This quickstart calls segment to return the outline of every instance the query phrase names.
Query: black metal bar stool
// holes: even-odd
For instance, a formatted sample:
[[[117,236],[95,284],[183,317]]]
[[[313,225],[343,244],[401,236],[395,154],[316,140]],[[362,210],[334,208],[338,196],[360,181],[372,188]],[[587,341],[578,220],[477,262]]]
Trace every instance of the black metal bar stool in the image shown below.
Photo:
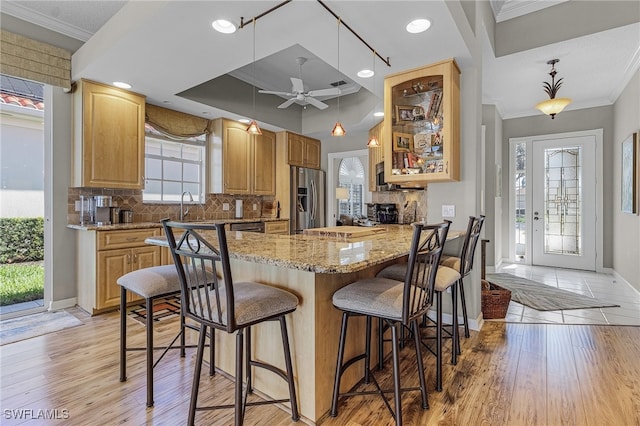
[[[146,351],[147,387],[147,400],[146,404],[149,408],[154,405],[153,386],[154,368],[170,349],[180,349],[180,356],[185,357],[185,347],[196,347],[193,345],[189,346],[185,345],[185,330],[187,326],[181,308],[180,319],[180,328],[178,333],[167,346],[155,347],[153,334],[154,312],[153,308],[155,301],[181,292],[179,278],[174,265],[165,265],[136,270],[128,273],[119,278],[116,282],[121,286],[120,309],[120,381],[126,381],[126,352],[133,351]],[[127,347],[127,329],[126,325],[127,313],[127,291],[130,291],[144,298],[146,310],[146,347]],[[154,361],[154,351],[163,351],[158,359]],[[212,355],[211,361],[210,375],[214,373],[214,359]],[[211,339],[211,352],[213,356],[213,339]],[[179,346],[174,346],[179,337]]]
[[[449,224],[449,222],[436,225],[429,225],[417,223],[412,224],[414,229],[406,272],[402,281],[378,277],[362,279],[350,284],[335,292],[333,296],[333,305],[343,312],[336,370],[330,415],[334,417],[338,414],[338,400],[340,395],[340,383],[343,373],[358,361],[364,360],[364,383],[368,384],[372,379],[377,390],[342,393],[343,396],[379,394],[394,418],[397,426],[402,425],[401,392],[421,390],[422,408],[428,409],[428,398],[422,358],[418,321],[428,310],[432,303],[440,257]],[[374,317],[386,323],[391,330],[392,340],[393,372],[393,390],[381,389],[370,370],[371,323]],[[409,327],[414,339],[420,387],[416,388],[401,388],[399,350],[400,340],[399,333],[403,327]],[[350,317],[364,316],[366,321],[365,352],[344,362],[344,353],[348,322]],[[391,406],[385,393],[393,393],[395,410]]]
[[[297,421],[299,417],[285,315],[295,311],[298,305],[298,298],[290,292],[255,282],[233,282],[224,224],[194,224],[174,222],[162,220],[181,285],[184,315],[201,326],[189,408],[188,425],[194,425],[196,411],[226,408],[235,408],[235,426],[243,425],[246,406],[290,402],[292,420]],[[235,404],[204,407],[197,405],[202,359],[207,328],[222,330],[230,334],[236,333],[235,382]],[[251,326],[267,321],[279,321],[285,361],[285,372],[275,366],[251,358]],[[263,401],[247,402],[247,396],[252,393],[252,367],[265,368],[288,382],[289,398]],[[246,365],[246,385],[243,393],[243,379]],[[222,270],[222,280],[218,278],[217,273]]]

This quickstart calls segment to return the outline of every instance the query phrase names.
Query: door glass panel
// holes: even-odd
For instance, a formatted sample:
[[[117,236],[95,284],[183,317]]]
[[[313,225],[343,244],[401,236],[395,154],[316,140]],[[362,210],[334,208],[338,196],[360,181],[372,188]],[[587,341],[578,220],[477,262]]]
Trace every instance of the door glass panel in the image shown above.
[[[526,254],[526,217],[525,213],[526,205],[526,143],[518,143],[515,147],[516,151],[515,166],[515,224],[515,238],[516,260],[520,261],[524,259]]]
[[[548,254],[581,255],[581,180],[581,165],[582,147],[569,147],[567,148],[553,148],[544,150],[545,166],[545,190],[544,209],[545,215],[544,222],[545,226],[544,233],[544,251]]]

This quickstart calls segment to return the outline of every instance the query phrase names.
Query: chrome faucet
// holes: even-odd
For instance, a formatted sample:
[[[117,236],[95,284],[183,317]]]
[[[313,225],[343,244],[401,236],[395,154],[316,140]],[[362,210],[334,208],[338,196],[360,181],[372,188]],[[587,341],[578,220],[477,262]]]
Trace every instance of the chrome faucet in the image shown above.
[[[192,204],[194,200],[191,192],[189,191],[185,191],[181,194],[180,207],[180,221],[184,221],[184,217],[188,215],[189,213],[189,209],[188,206],[185,212],[184,208],[184,197],[185,195],[189,195],[189,199]]]

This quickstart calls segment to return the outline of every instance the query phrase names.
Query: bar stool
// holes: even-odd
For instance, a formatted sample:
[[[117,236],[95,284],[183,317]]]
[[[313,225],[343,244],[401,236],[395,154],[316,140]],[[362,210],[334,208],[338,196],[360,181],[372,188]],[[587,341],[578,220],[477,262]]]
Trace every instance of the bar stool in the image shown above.
[[[465,297],[463,279],[469,274],[473,267],[475,250],[485,218],[484,214],[477,217],[470,216],[464,242],[461,252],[460,257],[447,255],[443,254],[441,260],[441,265],[454,269],[459,272],[461,276],[456,285],[459,290],[463,319],[464,332],[466,339],[470,336],[468,324],[468,318]]]
[[[364,383],[374,382],[377,391],[368,391],[350,392],[342,395],[359,395],[378,394],[382,396],[397,425],[402,425],[401,392],[421,390],[422,408],[428,409],[428,400],[418,325],[418,321],[428,310],[432,303],[437,272],[443,244],[450,224],[446,222],[436,225],[413,223],[413,234],[406,273],[402,281],[378,277],[362,279],[350,284],[335,292],[333,296],[333,305],[343,312],[333,393],[330,415],[336,418],[337,412],[341,377],[346,370],[360,360],[364,360]],[[371,321],[373,317],[386,323],[391,330],[393,362],[393,391],[381,389],[370,370]],[[414,337],[416,358],[418,368],[419,388],[400,388],[399,333],[401,327],[408,327]],[[364,315],[366,323],[365,352],[355,356],[344,362],[344,354],[349,318]],[[384,393],[394,393],[395,413]]]
[[[442,318],[442,295],[448,288],[452,288],[452,298],[455,302],[457,298],[455,284],[460,278],[460,274],[452,268],[444,267],[440,261],[440,266],[437,270],[434,289],[434,293],[436,304],[436,350],[435,354],[436,358],[436,391],[442,391],[442,345],[444,326]],[[398,280],[404,279],[407,271],[407,263],[397,263],[389,266],[379,272],[376,277]],[[384,350],[383,345],[386,340],[383,337],[385,329],[381,323],[379,329],[378,349],[379,369],[383,367]],[[457,303],[453,303],[453,310],[452,315],[454,323],[452,329],[452,341],[458,342],[457,325]],[[453,364],[457,363],[458,346],[452,342],[451,363]],[[445,220],[447,227],[446,231],[442,237],[444,242],[446,238],[451,221]]]
[[[245,407],[290,401],[292,420],[297,421],[299,417],[285,315],[295,311],[298,305],[298,298],[290,292],[254,282],[233,282],[224,224],[198,224],[173,222],[166,219],[162,222],[179,278],[182,294],[184,316],[201,325],[189,407],[188,424],[194,425],[196,411],[226,408],[235,408],[235,426],[243,425]],[[236,335],[235,384],[235,404],[204,407],[197,405],[200,377],[207,327]],[[279,321],[286,372],[275,366],[251,358],[251,326],[267,321]],[[253,392],[251,367],[260,367],[275,373],[288,383],[289,398],[264,401],[247,402],[247,395]],[[243,392],[243,370],[246,365],[246,385]],[[221,269],[222,281],[216,275]]]
[[[156,300],[181,293],[179,278],[174,265],[163,265],[135,270],[120,277],[117,281],[121,288],[120,293],[120,382],[127,381],[126,370],[126,352],[133,351],[146,351],[147,387],[147,400],[146,404],[149,408],[154,405],[153,392],[153,371],[156,366],[170,349],[180,349],[180,356],[185,357],[185,347],[195,347],[185,345],[185,328],[190,326],[185,324],[185,320],[181,310],[179,331],[168,346],[154,347],[153,326],[154,311],[153,307]],[[146,347],[127,347],[127,329],[126,325],[127,311],[127,291],[130,291],[144,298],[146,309]],[[159,358],[154,362],[154,353],[157,349],[163,351]],[[210,374],[214,372],[214,358],[212,358]],[[213,355],[213,339],[211,339],[211,352]],[[179,337],[180,341],[179,346],[174,346]]]

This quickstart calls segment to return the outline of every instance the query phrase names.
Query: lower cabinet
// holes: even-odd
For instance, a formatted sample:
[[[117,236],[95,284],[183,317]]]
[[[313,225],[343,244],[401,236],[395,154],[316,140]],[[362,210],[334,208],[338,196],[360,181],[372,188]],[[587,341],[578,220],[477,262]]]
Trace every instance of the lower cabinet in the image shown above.
[[[117,283],[118,278],[127,273],[136,270],[168,263],[170,259],[158,246],[147,245],[144,241],[148,237],[161,235],[161,228],[149,228],[145,229],[106,231],[78,231],[78,263],[77,270],[78,282],[78,305],[89,313],[94,314],[119,307],[120,301],[120,287]],[[140,298],[137,295],[129,293],[127,299],[130,303]]]
[[[267,234],[289,234],[289,220],[280,220],[278,221],[270,221],[264,222],[264,232]]]

